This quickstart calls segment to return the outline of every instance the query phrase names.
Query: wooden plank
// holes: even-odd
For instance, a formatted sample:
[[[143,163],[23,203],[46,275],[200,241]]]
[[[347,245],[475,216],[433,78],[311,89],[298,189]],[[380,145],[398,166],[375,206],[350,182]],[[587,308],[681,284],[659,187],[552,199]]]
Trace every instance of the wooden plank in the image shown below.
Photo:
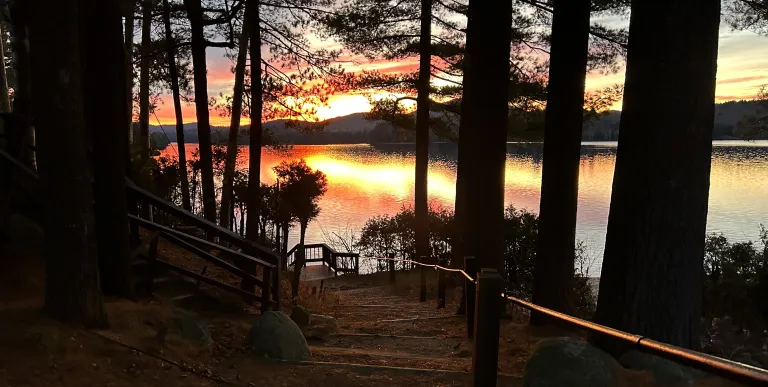
[[[242,278],[247,279],[257,286],[262,287],[263,285],[262,281],[257,278],[253,275],[213,255],[208,252],[197,247],[173,235],[163,233],[161,236],[170,242],[191,252],[203,259],[229,272]]]
[[[161,260],[156,260],[156,264],[167,269],[198,280],[209,285],[228,291],[260,303],[262,298],[257,295],[207,277],[194,272],[171,264]]]
[[[243,238],[239,235],[214,223],[202,218],[171,203],[139,187],[132,181],[126,178],[126,185],[128,190],[132,191],[137,199],[147,202],[159,208],[163,211],[184,221],[194,225],[206,232],[238,247],[244,250],[248,255],[254,255],[267,261],[273,264],[279,263],[279,256],[273,251]]]
[[[167,234],[173,235],[183,240],[200,248],[206,248],[215,249],[224,253],[229,257],[248,260],[265,267],[274,268],[274,264],[268,262],[234,250],[227,248],[206,240],[185,233],[144,219],[130,214],[128,219],[134,222],[145,228],[155,230],[160,230]]]

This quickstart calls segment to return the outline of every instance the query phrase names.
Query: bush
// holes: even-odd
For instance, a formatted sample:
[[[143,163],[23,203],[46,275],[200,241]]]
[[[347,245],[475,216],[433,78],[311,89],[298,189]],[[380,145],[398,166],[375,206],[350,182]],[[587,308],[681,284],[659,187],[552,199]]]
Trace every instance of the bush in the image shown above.
[[[735,324],[744,328],[760,332],[768,328],[768,250],[768,230],[762,225],[760,243],[750,242],[731,243],[721,234],[712,234],[707,237],[705,247],[704,272],[705,276],[704,287],[704,318],[714,318],[729,316]]]
[[[504,232],[505,248],[504,252],[505,270],[504,274],[507,290],[521,298],[530,299],[532,294],[533,274],[533,266],[536,258],[538,227],[538,216],[530,211],[509,206],[505,209]],[[400,259],[413,259],[415,255],[415,216],[411,208],[403,208],[400,212],[392,216],[386,215],[374,217],[368,220],[361,231],[360,239],[355,245],[362,255],[372,257],[387,257],[391,254]],[[574,277],[574,301],[579,317],[590,318],[595,308],[595,295],[589,283],[589,267],[591,263],[586,254],[583,242],[578,242],[574,249],[575,266]],[[430,208],[429,215],[431,252],[433,256],[450,257],[450,247],[453,234],[453,213],[443,208]],[[382,261],[378,267],[383,270],[386,266]],[[398,263],[399,268],[405,267]]]

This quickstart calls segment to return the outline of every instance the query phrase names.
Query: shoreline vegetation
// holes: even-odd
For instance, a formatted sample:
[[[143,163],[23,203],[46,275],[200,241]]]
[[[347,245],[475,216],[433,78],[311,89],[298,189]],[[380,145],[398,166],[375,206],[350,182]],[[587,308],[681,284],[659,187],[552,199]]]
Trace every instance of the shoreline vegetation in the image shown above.
[[[325,145],[374,143],[415,143],[415,132],[398,128],[387,122],[379,120],[366,120],[366,113],[355,113],[324,120],[321,127],[311,130],[300,130],[286,120],[276,120],[263,123],[264,138],[275,144],[308,145]],[[732,101],[717,104],[713,140],[743,140],[738,127],[740,122],[754,114],[759,108],[759,103],[754,101]],[[591,121],[585,122],[582,134],[582,141],[617,141],[620,115],[621,111],[610,111]],[[150,125],[149,130],[153,141],[164,147],[168,142],[176,143],[177,135],[171,125]],[[543,142],[543,130],[526,130],[524,135],[510,127],[508,141],[535,142]],[[219,127],[211,126],[213,143],[226,144],[230,127]],[[197,123],[188,123],[184,125],[184,138],[186,143],[198,143]],[[441,133],[441,137],[431,133],[429,142],[454,142],[454,139]],[[241,135],[238,145],[249,145],[248,135]],[[768,140],[768,133],[764,133],[752,140]],[[243,125],[240,133],[248,133],[250,125]]]

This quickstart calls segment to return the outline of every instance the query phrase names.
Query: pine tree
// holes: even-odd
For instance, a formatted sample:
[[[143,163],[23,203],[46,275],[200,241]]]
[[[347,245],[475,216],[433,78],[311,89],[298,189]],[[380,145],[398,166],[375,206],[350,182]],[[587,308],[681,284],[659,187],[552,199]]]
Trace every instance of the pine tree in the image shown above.
[[[31,78],[40,178],[44,189],[46,283],[44,311],[55,318],[66,321],[76,321],[92,327],[103,327],[106,323],[99,280],[98,260],[94,238],[93,199],[91,188],[91,174],[88,166],[82,105],[83,101],[81,78],[78,0],[35,0],[31,5],[37,10],[36,17],[30,20],[30,46],[32,69],[35,76]]]
[[[506,156],[506,141],[509,109],[508,104],[512,13],[511,2],[482,2],[471,0],[469,4],[467,28],[467,49],[465,58],[462,112],[472,112],[468,117],[462,117],[470,131],[467,146],[472,162],[473,172],[467,177],[465,227],[465,254],[477,257],[479,267],[496,269],[502,272],[503,259],[504,172]]]
[[[81,0],[81,57],[85,127],[93,145],[92,158],[95,202],[94,213],[102,291],[108,296],[131,297],[133,293],[128,256],[128,214],[125,179],[126,167],[123,151],[128,147],[127,139],[122,130],[126,110],[124,68],[125,54],[123,48],[121,17],[116,2],[106,2],[95,0]]]
[[[697,348],[702,304],[703,265],[711,160],[720,1],[668,0],[632,2],[624,99],[600,287],[595,322],[684,348]],[[609,351],[621,350],[614,343],[597,337],[596,341]]]
[[[539,216],[538,249],[535,264],[533,301],[539,305],[565,313],[572,312],[571,300],[574,260],[579,167],[581,151],[585,83],[589,42],[590,0],[554,0],[552,30],[545,124],[541,201]],[[532,314],[531,323],[543,324],[546,320],[542,314]]]

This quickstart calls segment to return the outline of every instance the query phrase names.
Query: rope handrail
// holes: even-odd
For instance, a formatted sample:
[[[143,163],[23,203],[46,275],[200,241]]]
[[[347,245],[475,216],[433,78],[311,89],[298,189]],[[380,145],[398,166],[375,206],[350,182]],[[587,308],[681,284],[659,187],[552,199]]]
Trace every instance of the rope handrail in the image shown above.
[[[742,383],[764,386],[768,381],[768,371],[755,367],[661,342],[642,336],[625,332],[571,316],[567,314],[555,311],[503,293],[502,297],[519,306],[542,313],[574,326],[596,333],[603,334],[632,344],[639,350],[655,354],[673,361],[678,361]]]
[[[475,279],[474,279],[468,274],[464,270],[460,269],[447,268],[436,264],[428,264],[412,260],[392,258],[376,257],[370,257],[360,256],[361,259],[376,260],[392,261],[397,262],[401,262],[414,264],[425,267],[431,267],[436,269],[434,270],[443,270],[449,272],[453,272],[462,274],[468,281],[475,283]]]

